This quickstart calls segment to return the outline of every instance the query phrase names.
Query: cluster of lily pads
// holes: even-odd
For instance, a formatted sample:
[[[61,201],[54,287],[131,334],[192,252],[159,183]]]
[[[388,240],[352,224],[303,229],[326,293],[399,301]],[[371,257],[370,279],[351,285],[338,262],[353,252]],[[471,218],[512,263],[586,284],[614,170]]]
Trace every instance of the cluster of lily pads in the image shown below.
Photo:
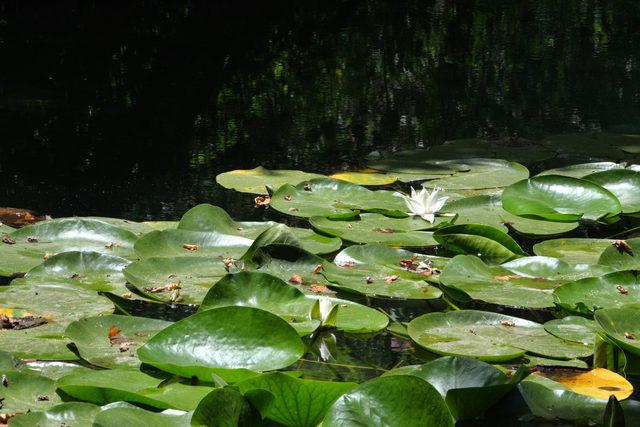
[[[625,377],[640,374],[640,239],[631,238],[640,210],[640,168],[621,161],[634,158],[636,138],[631,136],[575,135],[551,138],[542,144],[462,140],[425,150],[371,155],[366,169],[331,176],[261,168],[224,173],[216,177],[220,185],[254,195],[259,208],[309,224],[301,228],[272,221],[238,222],[220,207],[204,204],[192,208],[177,222],[136,222],[114,218],[82,217],[50,219],[17,229],[0,224],[0,418],[13,426],[58,425],[145,425],[282,425],[287,426],[380,425],[448,425],[489,416],[518,398],[525,409],[512,416],[590,424],[606,422],[633,425],[640,420],[640,402],[632,398],[633,386]],[[377,373],[358,383],[339,378],[317,379],[304,367],[313,362],[337,369],[334,332],[362,340],[388,333],[409,345],[412,364],[390,368],[377,367]],[[587,162],[560,166],[531,176],[529,169],[553,159],[561,163],[588,155]],[[420,303],[417,314],[403,317],[393,304]],[[426,192],[406,193],[420,185]]]

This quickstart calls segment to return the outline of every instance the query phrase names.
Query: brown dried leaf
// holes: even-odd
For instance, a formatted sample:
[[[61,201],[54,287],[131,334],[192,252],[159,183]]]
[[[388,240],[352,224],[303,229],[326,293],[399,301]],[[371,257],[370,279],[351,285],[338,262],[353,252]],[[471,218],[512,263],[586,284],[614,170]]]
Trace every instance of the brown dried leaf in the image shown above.
[[[292,199],[292,196],[290,195],[285,195],[284,198],[284,200],[289,201],[293,200]]]
[[[336,293],[328,288],[327,286],[318,284],[313,284],[309,286],[309,290],[315,293],[327,293],[332,294]]]
[[[181,282],[179,281],[175,283],[170,283],[166,285],[158,287],[146,287],[145,286],[144,291],[151,293],[159,293],[164,292],[173,291],[177,289],[181,289]]]
[[[494,276],[494,280],[501,281],[507,281],[509,280],[521,278],[522,276],[516,274],[513,274],[509,275],[502,275]]]
[[[122,298],[127,299],[131,299],[133,296],[134,295],[130,292],[126,292],[128,293],[123,293],[121,296]]]
[[[269,205],[271,201],[271,197],[267,195],[262,195],[255,197],[254,202],[256,207],[257,206],[267,206]]]
[[[7,235],[3,235],[1,240],[3,244],[4,243],[7,244],[12,245],[16,243],[16,241]]]
[[[307,182],[308,183],[305,183],[303,187],[305,191],[309,191],[313,190],[311,188],[311,184]]]
[[[379,228],[375,228],[374,231],[381,233],[389,234],[390,233],[394,233],[395,231],[395,230],[391,228],[381,227],[377,227]]]
[[[19,330],[31,328],[39,326],[48,323],[47,319],[43,317],[38,317],[30,315],[25,316],[20,318],[15,318],[0,314],[0,329],[4,329]]]
[[[366,276],[365,278],[365,282],[368,284],[370,284],[374,282],[374,279],[370,276]]]
[[[295,212],[299,211],[299,209],[295,207],[289,207],[288,210],[290,212]]]
[[[313,273],[314,274],[320,274],[320,273],[324,268],[323,264],[319,264],[314,268]]]
[[[633,334],[629,332],[624,332],[625,339],[626,338],[630,340],[635,340],[636,338],[637,337]]]
[[[189,251],[196,251],[200,249],[201,248],[197,245],[193,244],[188,244],[184,243],[186,244],[182,244],[182,248],[183,248]]]
[[[114,325],[109,328],[108,334],[108,338],[113,338],[119,335],[121,331],[122,330],[118,327]]]
[[[302,284],[304,285],[308,283],[304,281],[300,275],[294,274],[289,280],[290,283]]]
[[[629,254],[629,255],[633,255],[633,251],[631,246],[624,240],[614,240],[612,244],[615,247],[621,252],[625,252]]]
[[[516,326],[514,322],[510,320],[501,320],[500,323],[501,325],[509,327],[514,327]]]
[[[395,281],[400,277],[396,275],[388,275],[390,276],[386,276],[384,280],[386,284],[390,284]]]

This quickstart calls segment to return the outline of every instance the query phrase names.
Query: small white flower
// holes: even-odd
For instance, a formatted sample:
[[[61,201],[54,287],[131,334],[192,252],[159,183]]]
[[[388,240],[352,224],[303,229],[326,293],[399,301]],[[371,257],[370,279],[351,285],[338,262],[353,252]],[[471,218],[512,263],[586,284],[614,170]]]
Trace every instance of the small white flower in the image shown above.
[[[320,318],[321,324],[325,324],[327,320],[333,306],[331,300],[328,298],[324,297],[319,299],[319,304]]]
[[[407,215],[419,216],[423,219],[433,224],[435,218],[435,214],[443,207],[448,198],[448,197],[437,196],[441,189],[434,189],[430,194],[425,187],[419,193],[411,186],[411,197],[404,195],[402,195],[406,205],[410,211]]]

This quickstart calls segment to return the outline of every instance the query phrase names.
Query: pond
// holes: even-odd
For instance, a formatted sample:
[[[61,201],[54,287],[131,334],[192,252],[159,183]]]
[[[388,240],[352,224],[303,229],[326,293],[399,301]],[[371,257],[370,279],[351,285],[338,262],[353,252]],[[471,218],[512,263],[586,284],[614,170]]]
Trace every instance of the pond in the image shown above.
[[[630,383],[602,386],[635,390],[622,404],[629,421],[640,415],[635,399],[640,371],[632,321],[620,332],[615,325],[634,316],[637,288],[634,229],[639,226],[640,190],[640,58],[638,54],[640,9],[617,2],[582,1],[561,3],[328,1],[304,6],[282,0],[247,9],[234,2],[148,2],[114,7],[105,3],[0,6],[0,40],[7,65],[0,73],[0,206],[25,207],[58,219],[19,229],[0,228],[0,314],[8,316],[3,348],[19,358],[42,360],[17,369],[7,354],[0,366],[13,371],[8,381],[28,383],[39,403],[24,406],[24,395],[7,395],[12,412],[43,411],[66,399],[104,405],[121,399],[149,409],[198,409],[196,419],[221,402],[250,406],[273,424],[316,425],[340,395],[360,392],[368,402],[386,402],[365,384],[413,392],[432,402],[432,390],[409,382],[405,366],[430,362],[413,375],[447,383],[465,375],[485,384],[438,391],[447,398],[429,410],[435,424],[483,425],[487,420],[526,423],[559,418],[571,423],[600,422],[607,402],[561,389],[574,403],[545,413],[554,392],[559,394],[558,364],[582,369],[565,373],[572,378],[596,366],[627,374]],[[233,347],[228,363],[202,367],[203,359],[166,343],[209,323],[253,345],[272,332],[281,346],[240,364],[245,354]],[[267,390],[277,399],[301,402],[276,392],[294,384],[334,398],[303,422],[256,392]],[[429,220],[409,215],[400,195],[424,183],[430,192],[439,187],[448,199]],[[107,423],[120,416],[152,418],[135,407],[70,406],[74,414]],[[325,175],[361,170],[362,174],[344,179],[380,179],[379,185],[365,187],[326,180]],[[235,363],[254,371],[282,370],[262,382],[230,367]],[[352,409],[343,397],[324,422],[336,422]],[[139,374],[139,389],[116,388],[125,372]],[[275,180],[272,170],[290,169],[316,174]],[[226,382],[240,384],[229,396],[207,394]],[[482,388],[487,400],[472,409],[470,387]],[[523,363],[541,372],[517,386]],[[255,196],[266,193],[265,184],[271,185],[271,203],[258,207]],[[322,328],[331,307],[342,317]],[[476,359],[502,364],[509,376]],[[168,374],[194,379],[192,385],[169,378]],[[226,359],[214,346],[206,358]],[[112,398],[99,397],[105,387],[115,387]],[[91,364],[111,371],[84,371]],[[174,361],[193,356],[192,365]],[[130,316],[94,316],[113,312]]]

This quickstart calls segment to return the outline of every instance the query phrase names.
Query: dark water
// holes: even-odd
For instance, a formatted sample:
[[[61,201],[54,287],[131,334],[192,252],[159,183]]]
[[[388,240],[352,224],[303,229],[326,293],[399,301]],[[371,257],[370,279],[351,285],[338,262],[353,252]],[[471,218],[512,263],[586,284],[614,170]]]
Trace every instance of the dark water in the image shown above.
[[[245,2],[204,0],[113,2],[83,0],[47,2],[7,0],[0,4],[0,205],[30,208],[54,215],[103,215],[141,219],[175,219],[195,203],[210,202],[227,208],[240,219],[258,216],[247,199],[216,187],[214,176],[224,170],[262,166],[326,171],[339,169],[377,147],[390,148],[424,146],[455,138],[489,135],[539,137],[551,133],[594,129],[640,131],[640,4],[634,1],[306,1]]]

